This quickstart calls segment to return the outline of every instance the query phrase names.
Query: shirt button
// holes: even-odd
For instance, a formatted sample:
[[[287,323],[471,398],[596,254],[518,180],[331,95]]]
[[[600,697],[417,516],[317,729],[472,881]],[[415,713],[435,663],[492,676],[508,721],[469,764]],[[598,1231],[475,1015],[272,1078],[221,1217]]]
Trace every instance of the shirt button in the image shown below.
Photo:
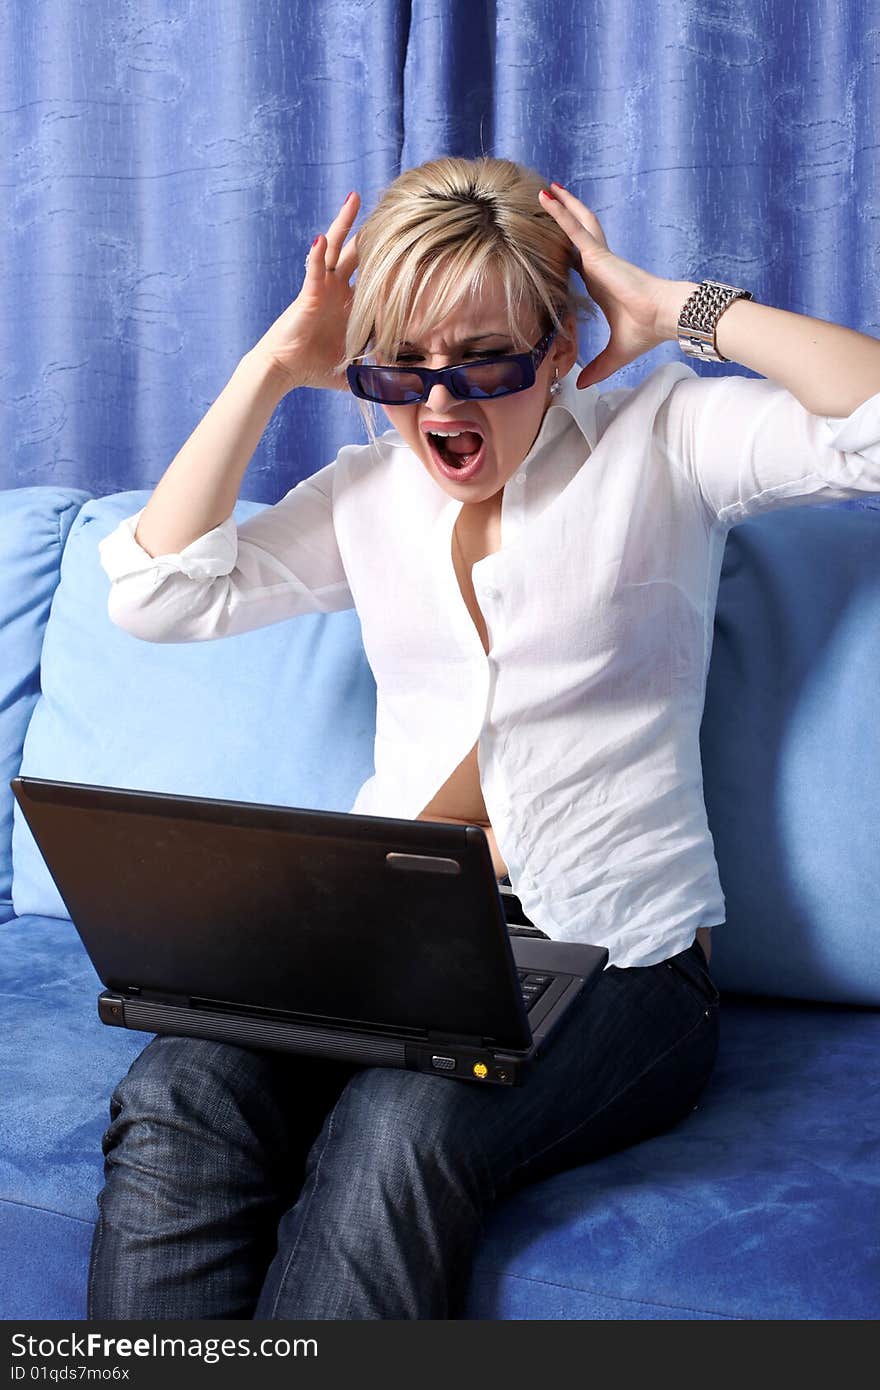
[[[488,599],[493,600],[498,599],[500,596],[499,589],[492,587],[485,587],[483,590],[483,596]]]
[[[523,472],[519,472],[515,477],[515,481],[518,486],[524,485],[526,481],[526,474]]]

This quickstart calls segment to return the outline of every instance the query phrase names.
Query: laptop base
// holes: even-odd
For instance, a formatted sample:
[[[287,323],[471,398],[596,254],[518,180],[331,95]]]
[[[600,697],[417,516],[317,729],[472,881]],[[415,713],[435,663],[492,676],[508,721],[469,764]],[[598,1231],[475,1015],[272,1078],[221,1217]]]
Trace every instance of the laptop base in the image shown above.
[[[248,1018],[207,1008],[193,1009],[159,1001],[129,998],[121,993],[105,989],[98,997],[98,1015],[104,1024],[157,1034],[203,1038],[261,1050],[266,1049],[345,1061],[368,1066],[380,1066],[419,1071],[456,1080],[467,1080],[480,1084],[520,1085],[535,1048],[522,1055],[479,1047],[467,1048],[458,1043],[453,1047],[444,1044],[376,1036],[357,1030],[327,1029],[273,1019]]]

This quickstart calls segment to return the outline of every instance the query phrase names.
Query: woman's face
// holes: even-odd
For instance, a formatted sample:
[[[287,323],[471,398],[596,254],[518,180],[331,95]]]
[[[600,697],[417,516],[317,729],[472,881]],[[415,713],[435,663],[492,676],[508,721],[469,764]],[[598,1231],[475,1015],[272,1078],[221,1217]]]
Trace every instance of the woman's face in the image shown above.
[[[435,383],[426,402],[382,408],[390,422],[421,461],[429,475],[447,495],[469,505],[497,499],[531,449],[551,400],[550,391],[557,368],[560,379],[572,368],[578,352],[573,318],[566,322],[570,339],[557,334],[537,371],[534,386],[501,398],[463,400],[452,395],[444,385]],[[426,335],[413,323],[396,363],[438,368],[523,351],[512,341],[507,328],[503,285],[495,278],[487,279],[483,293],[457,308]],[[483,458],[475,474],[461,479],[443,469],[428,434],[428,427],[443,431],[470,430],[483,437]],[[541,326],[532,316],[522,325],[530,347],[534,347],[542,336]],[[463,436],[462,445],[476,442]]]

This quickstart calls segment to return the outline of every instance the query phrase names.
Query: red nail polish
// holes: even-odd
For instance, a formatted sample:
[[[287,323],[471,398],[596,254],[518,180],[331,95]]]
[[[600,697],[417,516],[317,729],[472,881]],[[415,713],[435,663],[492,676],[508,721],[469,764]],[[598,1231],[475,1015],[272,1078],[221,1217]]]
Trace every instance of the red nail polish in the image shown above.
[[[313,249],[317,245],[320,239],[320,235],[316,236],[312,244]]]
[[[564,186],[557,182],[552,180],[551,187],[559,188],[563,191],[565,191]]]
[[[544,195],[548,198],[553,201],[558,201],[553,194],[549,189],[545,188],[541,190]]]
[[[353,195],[354,189],[347,194],[343,205],[349,201]]]

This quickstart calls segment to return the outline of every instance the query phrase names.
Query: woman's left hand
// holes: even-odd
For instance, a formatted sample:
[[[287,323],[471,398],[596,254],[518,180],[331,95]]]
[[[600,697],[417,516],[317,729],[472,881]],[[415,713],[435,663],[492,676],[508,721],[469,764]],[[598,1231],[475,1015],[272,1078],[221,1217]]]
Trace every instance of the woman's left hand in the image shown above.
[[[553,198],[548,198],[543,190],[539,195],[540,204],[567,234],[580,255],[579,271],[590,296],[602,311],[609,325],[610,337],[606,346],[580,373],[576,383],[580,389],[603,380],[670,337],[670,315],[683,305],[689,292],[688,286],[655,276],[624,260],[609,250],[603,231],[594,213],[571,193],[554,182],[552,188]]]

